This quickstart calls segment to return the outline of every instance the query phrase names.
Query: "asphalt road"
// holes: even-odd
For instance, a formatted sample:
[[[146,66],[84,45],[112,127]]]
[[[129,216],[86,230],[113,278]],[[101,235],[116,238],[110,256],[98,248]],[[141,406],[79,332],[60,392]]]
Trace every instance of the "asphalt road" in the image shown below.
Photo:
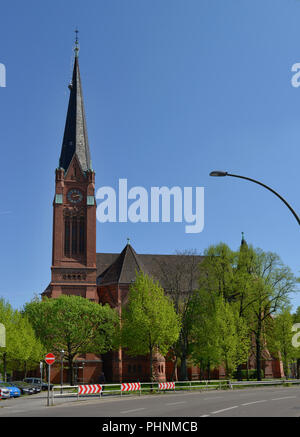
[[[55,398],[55,406],[47,407],[45,393],[38,395],[29,396],[25,398],[4,400],[0,401],[0,417],[247,417],[300,417],[300,386],[296,387],[267,387],[220,391],[166,393],[158,395],[133,396],[120,398],[120,397],[85,398],[81,400],[62,398],[64,399]]]

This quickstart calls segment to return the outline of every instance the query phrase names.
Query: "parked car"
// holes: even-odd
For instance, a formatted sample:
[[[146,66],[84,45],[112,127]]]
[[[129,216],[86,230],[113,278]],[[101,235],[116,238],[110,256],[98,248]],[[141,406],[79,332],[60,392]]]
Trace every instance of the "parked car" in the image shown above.
[[[10,390],[9,392],[8,388],[0,387],[0,399],[3,399],[10,398]]]
[[[24,378],[23,381],[28,383],[33,386],[37,386],[41,388],[41,390],[48,390],[48,383],[44,381],[40,381],[42,380],[40,378],[28,377],[26,378]],[[50,389],[52,389],[53,385],[54,384],[50,384]]]
[[[28,395],[34,394],[41,391],[41,389],[37,387],[32,386],[29,384],[23,381],[12,381],[11,384],[15,386],[21,390],[21,394]]]
[[[10,397],[19,397],[21,396],[21,392],[20,389],[14,386],[10,383],[1,381],[0,384],[0,388],[4,388],[8,389],[10,393]]]

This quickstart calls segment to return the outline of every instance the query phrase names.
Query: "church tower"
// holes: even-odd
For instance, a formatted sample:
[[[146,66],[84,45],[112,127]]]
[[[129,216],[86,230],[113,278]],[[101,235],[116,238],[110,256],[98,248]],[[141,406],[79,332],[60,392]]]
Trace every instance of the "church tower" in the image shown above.
[[[62,145],[58,168],[55,173],[55,194],[53,204],[53,242],[52,253],[51,282],[43,295],[55,298],[62,294],[68,294],[79,295],[94,301],[98,302],[96,279],[96,205],[94,192],[95,188],[95,174],[92,168],[88,139],[78,58],[79,49],[76,37],[74,65],[71,84],[69,85],[70,95]]]

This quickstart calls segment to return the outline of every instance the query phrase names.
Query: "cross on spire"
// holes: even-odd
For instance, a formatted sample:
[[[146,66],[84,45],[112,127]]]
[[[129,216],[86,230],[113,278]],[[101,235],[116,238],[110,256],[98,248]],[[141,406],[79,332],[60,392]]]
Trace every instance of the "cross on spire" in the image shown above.
[[[75,57],[78,57],[79,47],[78,35],[79,31],[77,27],[76,26],[75,33],[76,37],[75,38],[75,47],[74,49],[75,53]]]

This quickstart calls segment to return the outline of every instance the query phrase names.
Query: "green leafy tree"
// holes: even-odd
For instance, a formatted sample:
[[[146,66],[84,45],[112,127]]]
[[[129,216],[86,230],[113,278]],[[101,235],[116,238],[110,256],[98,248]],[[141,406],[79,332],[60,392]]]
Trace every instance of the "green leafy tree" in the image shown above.
[[[44,357],[46,351],[40,340],[36,336],[34,330],[29,321],[27,317],[19,313],[16,315],[15,326],[18,333],[19,331],[19,335],[15,336],[14,346],[16,351],[15,355],[10,359],[15,369],[19,370],[24,372],[24,376],[26,377],[27,371],[35,369],[40,360]]]
[[[214,317],[228,329],[228,340],[223,337],[221,351],[226,367],[226,360],[229,364],[227,370],[231,373],[231,362],[237,362],[237,370],[241,371],[241,365],[247,360],[246,351],[250,341],[255,345],[255,349],[257,368],[257,378],[261,380],[261,370],[262,352],[267,347],[266,340],[266,330],[272,315],[289,302],[289,294],[295,290],[296,279],[289,268],[283,264],[278,255],[249,247],[244,240],[238,252],[231,251],[227,245],[223,243],[208,248],[204,253],[205,258],[199,267],[200,271],[199,290],[207,293],[214,299],[216,307],[219,298],[223,299],[223,313],[212,313],[210,317]],[[231,308],[234,312],[235,326],[237,330],[236,337],[243,339],[238,350],[242,353],[236,359],[230,358],[232,349],[230,345],[232,338],[232,347],[234,342],[233,332],[224,317],[232,318]],[[195,318],[195,312],[190,315]],[[210,325],[209,320],[205,324]],[[230,359],[225,358],[227,354]],[[219,337],[219,347],[221,346]]]
[[[180,360],[180,380],[184,380],[188,379],[187,370],[187,361],[190,350],[190,345],[191,329],[192,325],[190,317],[190,305],[194,289],[197,285],[199,274],[199,256],[195,250],[187,250],[183,251],[177,251],[173,262],[171,263],[165,261],[164,257],[160,258],[157,262],[160,270],[165,292],[171,299],[174,304],[175,311],[180,320],[181,326],[180,333],[177,342],[173,345],[171,349],[173,360],[173,369],[171,379],[175,379],[175,373],[178,361]]]
[[[44,352],[43,346],[36,336],[32,327],[27,318],[18,311],[13,309],[10,304],[2,299],[0,299],[0,322],[3,323],[6,329],[6,348],[0,348],[0,354],[2,358],[4,378],[6,379],[7,370],[13,371],[18,370],[25,371],[29,369],[35,368],[37,364],[43,356]]]
[[[65,350],[65,356],[68,362],[69,374],[69,382],[73,386],[73,362],[76,355],[87,353],[104,353],[116,347],[118,340],[118,332],[119,320],[116,311],[111,308],[107,305],[103,306],[78,296],[61,295],[58,299],[45,299],[41,301],[35,300],[25,305],[24,312],[32,324],[36,334],[48,351],[59,354],[61,350]]]
[[[284,265],[278,255],[270,252],[264,252],[260,249],[256,249],[255,254],[255,259],[253,264],[252,283],[249,289],[249,296],[248,319],[255,342],[257,380],[261,380],[261,368],[262,354],[263,350],[267,345],[266,339],[268,326],[273,315],[289,304],[289,296],[295,289],[296,280],[289,267]]]
[[[234,277],[237,264],[237,254],[233,251],[224,243],[221,243],[215,246],[211,246],[204,251],[204,259],[199,266],[200,273],[199,274],[199,289],[203,289],[210,293],[213,293],[214,295],[223,296],[225,300],[231,301],[237,293],[235,285],[235,277]]]
[[[156,352],[166,355],[170,347],[177,341],[180,330],[180,323],[172,302],[164,293],[158,282],[156,282],[150,277],[142,272],[138,272],[134,283],[130,287],[127,306],[122,309],[122,346],[128,349],[125,351],[130,355],[136,356],[149,354],[150,377],[153,381],[153,354]]]
[[[289,377],[289,366],[296,357],[297,352],[292,343],[292,338],[294,334],[292,330],[293,322],[293,317],[291,313],[291,307],[287,307],[282,310],[278,315],[277,313],[271,321],[270,319],[270,325],[267,334],[267,341],[268,347],[271,352],[275,356],[279,359],[282,359],[284,370],[285,377]]]
[[[201,372],[206,371],[208,379],[210,379],[210,371],[221,363],[219,346],[218,331],[215,296],[205,290],[194,291],[189,309],[189,317],[192,321],[191,340],[191,356],[192,360],[195,364],[200,366]]]
[[[296,336],[294,339],[296,345],[295,348],[296,372],[297,377],[299,380],[300,376],[300,350],[299,337],[297,333],[298,331],[299,333],[299,329],[296,329],[296,331],[293,331],[293,338],[296,334]],[[293,324],[300,324],[300,305],[297,309],[295,314],[293,314]]]
[[[193,340],[192,357],[194,361],[207,369],[208,379],[210,376],[210,369],[220,365],[224,365],[227,378],[232,377],[233,372],[238,365],[247,361],[250,345],[249,330],[244,319],[240,318],[238,313],[238,309],[236,305],[225,300],[223,296],[209,293],[202,289],[201,291],[195,292],[193,301],[194,305],[194,315]]]
[[[204,252],[205,258],[199,267],[200,272],[199,287],[201,291],[202,299],[205,294],[210,297],[205,300],[214,300],[213,305],[206,302],[197,304],[199,309],[202,305],[204,308],[209,307],[210,311],[207,314],[203,309],[203,314],[202,319],[208,318],[202,321],[202,326],[211,325],[210,318],[217,320],[227,326],[225,321],[221,319],[226,316],[234,319],[234,325],[232,327],[235,333],[235,339],[231,337],[230,332],[228,332],[229,338],[232,338],[233,343],[240,338],[240,345],[238,348],[226,346],[225,341],[225,337],[222,341],[223,347],[223,357],[228,347],[228,354],[231,349],[234,359],[228,361],[228,363],[237,362],[237,370],[241,370],[241,364],[247,362],[250,345],[250,334],[247,319],[247,310],[249,307],[249,280],[251,277],[251,266],[253,255],[246,243],[242,245],[239,251],[232,251],[225,243],[221,243],[215,246],[211,246]],[[224,307],[224,314],[217,310],[217,304]],[[213,354],[220,359],[220,351]],[[217,341],[216,333],[213,336],[213,343]],[[226,370],[231,374],[232,370],[230,365]],[[211,327],[204,329],[209,332],[212,332]],[[193,329],[197,329],[198,321]],[[218,339],[219,348],[221,338]],[[222,337],[222,333],[219,329],[219,333]],[[214,308],[213,313],[210,310]],[[209,313],[210,317],[206,318]]]
[[[238,365],[247,361],[250,345],[249,330],[244,319],[239,316],[236,306],[232,303],[227,302],[221,295],[217,300],[216,310],[217,314],[216,320],[218,329],[217,330],[220,352],[221,363],[225,366],[226,376],[231,379],[234,369],[236,369]]]

